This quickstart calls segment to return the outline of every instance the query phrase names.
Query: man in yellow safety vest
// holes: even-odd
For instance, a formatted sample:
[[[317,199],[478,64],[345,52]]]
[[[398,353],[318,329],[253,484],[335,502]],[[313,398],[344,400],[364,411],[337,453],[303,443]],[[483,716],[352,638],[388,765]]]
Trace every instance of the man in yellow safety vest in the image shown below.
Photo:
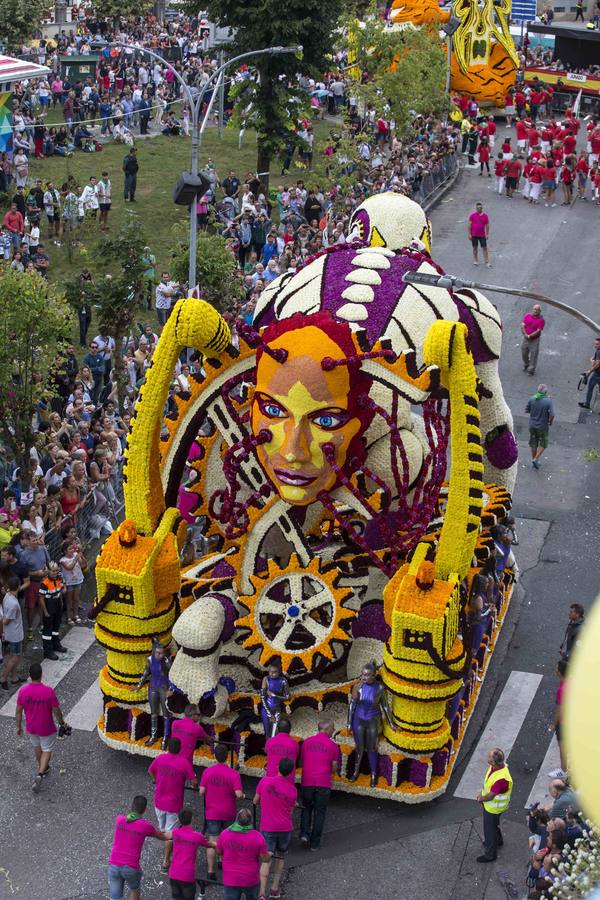
[[[494,861],[497,857],[497,848],[503,844],[503,839],[499,824],[501,815],[509,806],[513,783],[512,777],[505,762],[504,752],[496,747],[488,753],[488,768],[485,775],[482,790],[476,799],[483,805],[484,853],[477,858],[477,862],[485,863]]]

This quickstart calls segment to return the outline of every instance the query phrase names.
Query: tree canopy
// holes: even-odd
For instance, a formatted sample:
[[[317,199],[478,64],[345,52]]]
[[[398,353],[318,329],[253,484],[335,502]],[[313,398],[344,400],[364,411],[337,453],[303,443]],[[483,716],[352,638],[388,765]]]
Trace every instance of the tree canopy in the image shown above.
[[[120,408],[123,409],[124,391],[127,380],[122,350],[124,339],[136,325],[138,317],[146,308],[142,295],[145,271],[148,267],[145,251],[146,239],[138,218],[130,213],[128,220],[112,237],[102,237],[95,248],[94,257],[98,264],[92,283],[85,283],[85,299],[95,307],[100,334],[112,337],[115,341],[114,368],[117,381]],[[69,300],[76,308],[81,301],[82,287],[78,277],[67,284],[66,289]],[[111,272],[105,271],[109,263]]]
[[[221,311],[225,311],[231,302],[243,296],[241,277],[237,269],[235,256],[222,236],[200,231],[197,242],[196,273],[196,282],[199,286],[201,296]],[[182,283],[187,282],[189,261],[189,237],[186,226],[179,225],[174,227],[177,243],[173,251],[173,259],[170,271],[174,279]]]
[[[301,95],[296,86],[297,73],[320,75],[331,66],[331,54],[335,33],[347,8],[347,0],[287,0],[280,14],[274,15],[271,0],[246,0],[243,4],[235,0],[208,0],[207,6],[209,18],[220,26],[232,28],[235,36],[231,46],[232,54],[275,46],[303,45],[302,58],[292,54],[281,54],[270,56],[257,56],[255,64],[259,75],[259,82],[244,81],[235,89],[238,96],[238,120],[256,129],[258,142],[257,172],[268,172],[271,159],[294,138],[294,129],[303,112],[302,97],[306,103],[306,94]]]
[[[93,7],[95,15],[99,18],[117,18],[121,16],[125,17],[132,16],[140,16],[149,11],[153,8],[154,4],[153,0],[94,0]]]
[[[21,469],[21,485],[28,488],[30,481],[29,463],[31,450],[35,444],[37,415],[43,415],[56,391],[54,376],[61,368],[61,351],[70,338],[71,312],[63,294],[37,273],[21,272],[3,267],[0,273],[0,428],[5,445]]]
[[[0,4],[0,35],[8,51],[19,51],[24,43],[28,41],[44,19],[53,8],[53,0],[3,0]]]
[[[386,28],[383,22],[375,17],[371,17],[353,34],[357,68],[349,70],[357,76],[350,89],[365,103],[395,122],[396,133],[403,138],[417,114],[441,116],[447,112],[449,104],[444,89],[447,62],[446,51],[436,30],[428,27],[415,28],[411,27],[395,31]],[[366,81],[360,77],[362,71],[367,75]]]

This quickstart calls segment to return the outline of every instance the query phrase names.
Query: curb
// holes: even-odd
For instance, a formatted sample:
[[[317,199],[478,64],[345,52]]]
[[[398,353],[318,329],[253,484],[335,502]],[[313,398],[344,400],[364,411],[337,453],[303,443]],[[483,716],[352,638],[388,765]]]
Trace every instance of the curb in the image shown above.
[[[429,213],[439,202],[445,195],[450,190],[454,187],[462,172],[462,168],[459,162],[455,171],[449,178],[449,179],[439,186],[429,198],[423,203],[422,207],[426,213]]]

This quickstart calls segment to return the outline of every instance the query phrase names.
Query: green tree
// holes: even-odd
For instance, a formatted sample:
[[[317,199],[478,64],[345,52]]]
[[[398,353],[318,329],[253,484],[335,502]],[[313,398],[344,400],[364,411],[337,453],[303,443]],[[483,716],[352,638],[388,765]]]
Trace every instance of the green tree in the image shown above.
[[[308,96],[297,90],[296,77],[298,73],[319,75],[332,64],[330,56],[333,43],[333,36],[347,8],[347,0],[288,0],[276,15],[272,4],[266,0],[208,0],[207,7],[210,19],[219,25],[233,29],[235,36],[231,46],[233,54],[275,46],[303,45],[302,59],[293,54],[256,57],[255,63],[258,74],[258,82],[246,81],[236,87],[238,118],[241,122],[255,128],[257,132],[257,172],[269,172],[272,158],[291,141],[297,141],[294,128],[302,114]],[[188,5],[198,10],[197,3],[188,1]],[[261,177],[268,189],[268,176]]]
[[[198,233],[196,265],[196,282],[200,287],[201,297],[220,310],[225,311],[230,304],[243,296],[241,277],[237,268],[235,256],[223,237],[205,232]],[[187,227],[179,223],[173,227],[177,242],[173,251],[170,272],[174,279],[180,282],[187,282],[189,261],[189,245]]]
[[[104,18],[117,20],[121,17],[138,16],[150,11],[154,5],[153,0],[95,0],[93,7],[95,15],[99,18]]]
[[[20,51],[23,44],[27,42],[31,36],[51,10],[54,4],[53,0],[1,0],[0,5],[0,36],[8,51]]]
[[[36,439],[35,421],[38,410],[57,394],[52,376],[60,366],[60,352],[69,338],[72,325],[72,314],[63,294],[38,274],[3,268],[0,272],[0,427],[5,445],[19,466],[21,484],[26,490],[31,482],[30,455]]]
[[[354,31],[357,67],[367,76],[366,81],[358,78],[351,83],[350,90],[357,95],[359,102],[394,120],[398,136],[402,138],[409,134],[416,114],[441,116],[447,112],[449,107],[448,98],[444,91],[447,62],[446,51],[435,29],[425,27],[417,29],[409,28],[398,31],[390,31],[379,18],[372,16],[364,23],[364,27]]]
[[[139,315],[146,307],[143,297],[144,275],[147,264],[144,259],[144,249],[147,242],[138,218],[132,214],[113,236],[101,238],[96,247],[92,257],[98,262],[92,283],[84,285],[86,297],[95,309],[100,333],[112,337],[115,342],[113,368],[116,379],[120,410],[123,409],[127,376],[123,348],[125,339],[135,326]],[[67,296],[75,309],[81,301],[81,285],[78,278],[74,278],[65,286]]]

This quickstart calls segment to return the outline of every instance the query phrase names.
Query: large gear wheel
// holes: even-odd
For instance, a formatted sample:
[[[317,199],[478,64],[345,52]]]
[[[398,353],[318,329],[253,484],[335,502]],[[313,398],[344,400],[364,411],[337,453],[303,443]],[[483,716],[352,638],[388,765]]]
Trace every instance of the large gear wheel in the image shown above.
[[[249,576],[255,593],[240,596],[238,601],[250,611],[236,621],[236,626],[251,631],[241,644],[247,648],[261,648],[259,663],[263,667],[270,659],[279,658],[284,673],[298,660],[308,672],[313,670],[317,655],[332,661],[335,657],[333,641],[346,642],[351,638],[345,627],[356,613],[344,605],[353,593],[337,586],[339,574],[336,565],[322,566],[316,557],[303,567],[294,553],[287,567],[281,568],[270,560],[267,573]]]

